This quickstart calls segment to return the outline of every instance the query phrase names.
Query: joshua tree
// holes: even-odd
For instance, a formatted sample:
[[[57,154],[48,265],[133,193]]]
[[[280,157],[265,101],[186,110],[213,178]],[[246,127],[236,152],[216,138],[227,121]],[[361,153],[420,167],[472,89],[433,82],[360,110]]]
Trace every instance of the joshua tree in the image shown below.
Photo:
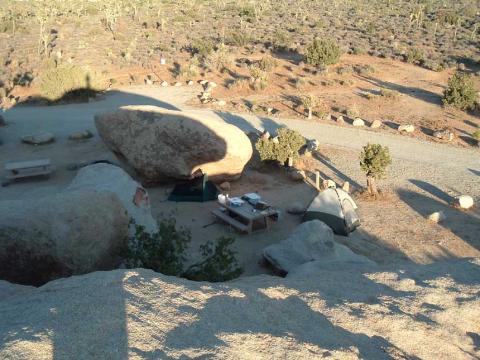
[[[367,144],[363,149],[360,155],[360,166],[362,170],[366,173],[367,181],[367,188],[370,194],[377,198],[378,192],[376,181],[377,179],[381,179],[385,174],[387,166],[391,164],[391,159],[388,147],[385,147],[379,144]]]
[[[312,119],[312,116],[313,110],[318,104],[318,98],[313,95],[308,95],[304,96],[301,98],[302,104],[308,111],[308,119]]]

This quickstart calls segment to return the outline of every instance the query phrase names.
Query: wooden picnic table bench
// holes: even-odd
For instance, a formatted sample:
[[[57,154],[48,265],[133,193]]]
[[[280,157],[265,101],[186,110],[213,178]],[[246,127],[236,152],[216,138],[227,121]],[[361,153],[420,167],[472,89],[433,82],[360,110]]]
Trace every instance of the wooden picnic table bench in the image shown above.
[[[39,159],[37,160],[20,161],[12,162],[7,162],[4,167],[5,171],[5,175],[6,179],[11,180],[28,177],[44,175],[48,175],[52,173],[52,168],[50,159]]]

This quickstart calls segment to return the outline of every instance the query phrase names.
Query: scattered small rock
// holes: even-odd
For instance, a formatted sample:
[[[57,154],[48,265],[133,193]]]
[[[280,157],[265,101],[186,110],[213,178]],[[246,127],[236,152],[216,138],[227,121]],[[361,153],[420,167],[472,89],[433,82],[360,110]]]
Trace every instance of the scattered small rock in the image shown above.
[[[208,80],[200,80],[199,83],[200,85],[205,86],[208,82]]]
[[[169,85],[167,81],[162,81],[161,84],[162,87],[168,87]]]
[[[91,138],[94,136],[92,132],[89,130],[84,130],[86,131],[81,131],[72,133],[69,137],[69,140],[83,140]]]
[[[206,86],[205,84],[204,87],[206,92],[211,92],[216,86],[217,88],[217,84],[214,82],[207,82]]]
[[[266,110],[268,114],[274,113],[273,112],[274,109],[272,107],[268,107]]]
[[[371,123],[370,128],[377,129],[375,128],[380,128],[383,124],[380,120],[375,120]]]
[[[226,101],[222,100],[219,100],[217,103],[218,106],[225,106],[226,105]]]
[[[300,215],[304,213],[305,211],[305,207],[299,202],[295,202],[287,208],[287,212],[290,214],[295,215]]]
[[[180,82],[175,82],[174,86],[177,87],[183,86],[182,85],[182,83]]]
[[[446,216],[444,212],[442,211],[439,211],[435,212],[430,215],[429,214],[428,220],[435,223],[439,223],[445,220],[446,218]]]
[[[459,63],[457,67],[458,67],[458,70],[463,71],[467,70],[466,69],[466,67],[464,63]]]
[[[447,129],[442,129],[444,130],[438,130],[433,133],[433,137],[443,140],[449,141],[449,142],[453,140],[454,138],[454,133]]]
[[[317,139],[307,140],[307,150],[311,152],[318,150],[319,146],[319,141]]]
[[[262,139],[268,140],[270,137],[270,133],[266,130],[264,130],[260,137]]]
[[[462,209],[469,209],[474,205],[474,201],[472,197],[468,195],[461,195],[454,198],[454,206],[458,207]]]
[[[345,123],[344,117],[340,115],[340,116],[337,117],[336,120],[337,123],[341,123],[341,124]]]
[[[195,83],[191,80],[189,80],[188,82],[187,80],[187,85],[190,86],[191,86]]]
[[[219,185],[219,186],[221,190],[225,191],[229,191],[231,189],[231,185],[230,182],[224,182]]]
[[[39,132],[39,133],[28,135],[22,137],[22,142],[33,145],[41,145],[51,143],[55,141],[55,138],[53,134],[46,132]]]
[[[398,127],[398,131],[401,132],[411,133],[415,131],[415,127],[413,125],[409,124],[405,125],[402,125]]]
[[[145,84],[148,85],[153,85],[153,81],[148,77],[145,79]]]
[[[361,127],[365,126],[365,124],[364,120],[360,119],[361,118],[357,118],[353,121],[352,125],[356,127]]]
[[[290,170],[289,175],[290,179],[296,181],[300,181],[304,180],[306,176],[304,171],[302,170],[295,169],[291,171]]]
[[[342,187],[342,191],[343,190],[348,193],[350,192],[350,184],[347,180],[346,183],[345,181]]]

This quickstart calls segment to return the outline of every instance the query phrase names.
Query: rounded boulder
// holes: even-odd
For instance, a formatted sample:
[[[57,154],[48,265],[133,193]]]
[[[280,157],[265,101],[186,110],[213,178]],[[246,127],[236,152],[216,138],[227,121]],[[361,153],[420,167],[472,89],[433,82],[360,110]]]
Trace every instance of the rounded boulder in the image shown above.
[[[193,173],[200,169],[213,180],[218,182],[234,180],[240,176],[245,166],[252,156],[252,147],[249,138],[238,128],[219,120],[202,118],[178,111],[167,110],[153,106],[125,106],[116,111],[95,115],[95,123],[99,133],[103,140],[109,148],[123,159],[148,181],[153,182],[161,182],[170,179],[183,179],[190,178]]]

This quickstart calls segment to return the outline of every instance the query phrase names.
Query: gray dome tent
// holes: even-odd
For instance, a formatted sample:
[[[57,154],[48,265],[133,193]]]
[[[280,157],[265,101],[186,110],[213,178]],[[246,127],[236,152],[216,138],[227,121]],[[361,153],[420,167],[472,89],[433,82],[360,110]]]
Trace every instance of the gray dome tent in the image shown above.
[[[355,210],[358,207],[348,193],[340,189],[330,188],[319,193],[312,202],[305,213],[303,218],[303,222],[309,221],[315,219],[320,220],[327,224],[336,234],[341,235],[348,236],[349,233],[354,231],[360,224],[360,220]]]

